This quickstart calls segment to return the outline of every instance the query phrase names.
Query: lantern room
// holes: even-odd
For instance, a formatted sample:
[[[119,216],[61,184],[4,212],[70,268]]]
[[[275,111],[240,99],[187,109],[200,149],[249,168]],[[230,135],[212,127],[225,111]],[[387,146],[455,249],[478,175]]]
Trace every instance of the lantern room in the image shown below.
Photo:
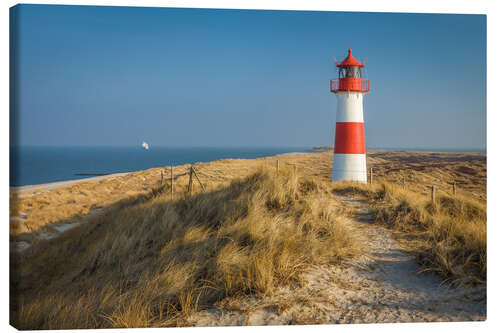
[[[340,63],[335,64],[338,68],[338,79],[334,79],[330,81],[330,88],[331,92],[336,93],[340,91],[353,91],[365,93],[369,92],[369,80],[362,78],[362,68],[364,67],[364,63],[359,63],[352,55],[352,51],[349,47],[348,56]]]

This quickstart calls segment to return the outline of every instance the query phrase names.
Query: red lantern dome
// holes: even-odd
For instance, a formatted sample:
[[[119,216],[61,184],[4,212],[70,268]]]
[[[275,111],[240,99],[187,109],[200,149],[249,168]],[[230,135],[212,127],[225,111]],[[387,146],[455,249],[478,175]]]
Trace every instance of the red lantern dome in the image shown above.
[[[352,55],[352,51],[349,47],[348,51],[348,55],[341,63],[336,65],[336,66],[340,68],[345,67],[360,67],[360,68],[364,67],[364,63],[362,64],[357,61]]]
[[[363,79],[362,76],[362,72],[361,68],[364,68],[364,63],[359,63],[352,55],[352,51],[349,47],[348,51],[348,55],[339,65],[337,62],[336,66],[339,68],[338,73],[339,74],[338,79],[330,80],[330,88],[331,92],[336,93],[340,91],[354,91],[366,93],[369,91],[369,80]]]

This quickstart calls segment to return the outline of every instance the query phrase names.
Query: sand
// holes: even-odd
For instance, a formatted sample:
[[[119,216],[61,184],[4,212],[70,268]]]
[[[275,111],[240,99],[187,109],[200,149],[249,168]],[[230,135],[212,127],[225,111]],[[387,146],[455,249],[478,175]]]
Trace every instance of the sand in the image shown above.
[[[421,268],[415,263],[411,255],[405,253],[392,237],[390,230],[374,224],[366,203],[346,197],[339,197],[345,205],[353,208],[358,213],[350,222],[352,231],[365,240],[367,255],[353,259],[341,266],[335,265],[327,265],[315,268],[307,272],[304,276],[306,282],[296,288],[286,287],[271,295],[263,298],[253,297],[242,298],[228,301],[233,310],[228,311],[216,307],[196,313],[188,319],[190,325],[203,326],[266,325],[313,324],[421,322],[476,321],[486,320],[486,286],[451,289],[442,283],[442,279],[431,273],[418,273]]]
[[[10,193],[30,193],[26,196],[33,196],[34,192],[41,191],[50,191],[56,189],[70,186],[76,184],[102,180],[107,179],[113,179],[127,174],[129,173],[117,173],[101,176],[91,177],[82,179],[63,181],[48,183],[44,184],[30,185],[10,187]],[[23,198],[23,195],[18,196]]]

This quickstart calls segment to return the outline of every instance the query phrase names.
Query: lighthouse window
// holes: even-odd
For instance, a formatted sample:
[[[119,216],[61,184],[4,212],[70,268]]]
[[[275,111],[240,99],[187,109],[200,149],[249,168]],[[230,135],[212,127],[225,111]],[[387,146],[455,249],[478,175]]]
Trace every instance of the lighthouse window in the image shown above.
[[[360,76],[360,71],[359,67],[349,67],[348,70],[348,77],[359,78]]]
[[[362,77],[361,68],[357,67],[348,67],[340,68],[339,71],[339,78],[360,78]]]
[[[354,67],[352,68],[353,70],[353,77],[358,78],[362,77],[361,76],[361,69],[358,67]]]
[[[339,69],[339,78],[361,78],[361,69],[358,67],[346,67]]]
[[[339,78],[343,78],[346,77],[346,68],[341,68],[339,71]]]

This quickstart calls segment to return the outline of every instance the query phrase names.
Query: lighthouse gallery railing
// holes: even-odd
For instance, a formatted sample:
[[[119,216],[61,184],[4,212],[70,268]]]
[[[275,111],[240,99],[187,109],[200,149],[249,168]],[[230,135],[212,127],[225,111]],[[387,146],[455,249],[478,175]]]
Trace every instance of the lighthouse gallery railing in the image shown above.
[[[368,92],[370,89],[370,81],[367,79],[360,79],[361,81],[361,85],[360,89],[350,89],[345,87],[341,87],[339,79],[333,79],[331,80],[330,81],[330,88],[331,92],[344,91],[351,90],[355,91]]]

